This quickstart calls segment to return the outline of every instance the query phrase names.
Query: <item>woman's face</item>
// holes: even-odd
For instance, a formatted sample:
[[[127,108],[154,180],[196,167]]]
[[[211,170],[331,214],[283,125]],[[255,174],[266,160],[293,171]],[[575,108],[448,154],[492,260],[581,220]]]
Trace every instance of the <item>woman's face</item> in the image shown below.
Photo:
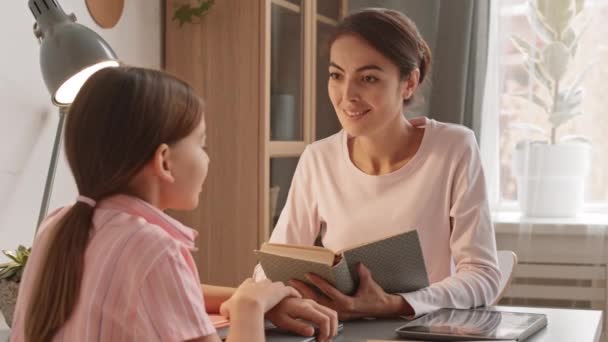
[[[403,100],[409,98],[413,92],[407,80],[402,80],[397,65],[383,55],[362,38],[356,35],[347,34],[339,37],[331,46],[328,88],[329,96],[342,126],[350,136],[368,136],[376,134],[382,134],[383,130],[399,120],[403,110]]]

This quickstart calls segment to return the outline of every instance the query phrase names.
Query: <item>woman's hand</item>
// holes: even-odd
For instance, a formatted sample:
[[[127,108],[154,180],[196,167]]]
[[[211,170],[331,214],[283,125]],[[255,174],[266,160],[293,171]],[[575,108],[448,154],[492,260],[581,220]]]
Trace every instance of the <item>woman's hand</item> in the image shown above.
[[[308,280],[320,289],[325,296],[317,294],[314,290],[304,283],[296,280],[290,281],[291,285],[299,291],[304,298],[310,298],[321,304],[336,310],[340,320],[346,320],[364,317],[386,317],[402,315],[413,315],[414,311],[402,296],[387,294],[374,280],[368,268],[359,263],[358,270],[360,282],[357,291],[354,296],[348,296],[343,294],[325,280],[313,274],[307,275]]]
[[[220,306],[220,313],[226,317],[230,317],[232,311],[235,310],[247,309],[253,313],[259,312],[260,314],[264,314],[275,306],[280,302],[287,297],[294,297],[301,298],[301,296],[295,289],[280,282],[273,282],[266,280],[256,282],[249,278],[244,281],[236,290],[232,296]]]

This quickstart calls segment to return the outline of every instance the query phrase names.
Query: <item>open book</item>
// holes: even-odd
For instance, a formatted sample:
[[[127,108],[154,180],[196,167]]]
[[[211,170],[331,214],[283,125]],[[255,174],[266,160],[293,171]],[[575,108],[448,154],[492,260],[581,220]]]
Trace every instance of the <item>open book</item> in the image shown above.
[[[351,295],[356,291],[359,282],[357,268],[358,263],[362,263],[370,270],[375,281],[388,293],[405,293],[420,289],[429,285],[428,278],[420,245],[417,230],[413,230],[340,251],[334,251],[321,247],[284,244],[264,243],[260,249],[255,251],[258,259],[267,277],[273,281],[281,281],[286,282],[292,279],[297,279],[309,284],[305,277],[305,273],[314,273],[325,279],[343,293]]]

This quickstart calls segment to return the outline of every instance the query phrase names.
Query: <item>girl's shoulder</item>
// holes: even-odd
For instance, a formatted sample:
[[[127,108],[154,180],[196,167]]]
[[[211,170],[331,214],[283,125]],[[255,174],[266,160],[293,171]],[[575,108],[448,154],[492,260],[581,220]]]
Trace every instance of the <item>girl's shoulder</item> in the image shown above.
[[[121,241],[125,248],[131,248],[137,250],[144,246],[149,249],[155,249],[157,254],[169,248],[179,250],[179,245],[171,235],[164,229],[158,225],[148,221],[143,217],[119,210],[113,209],[100,208],[96,210],[93,220],[94,228],[94,234],[92,243],[95,239],[104,240],[114,240],[114,242]]]

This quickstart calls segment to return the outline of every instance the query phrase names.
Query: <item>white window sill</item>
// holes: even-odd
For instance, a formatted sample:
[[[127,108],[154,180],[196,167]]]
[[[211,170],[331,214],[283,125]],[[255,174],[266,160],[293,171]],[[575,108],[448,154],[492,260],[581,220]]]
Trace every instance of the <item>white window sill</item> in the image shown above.
[[[522,215],[521,212],[513,211],[496,211],[492,213],[492,219],[495,224],[520,224],[543,225],[551,225],[560,226],[564,225],[569,226],[573,225],[580,226],[608,226],[608,214],[600,213],[582,213],[575,217],[568,218],[552,217],[527,217]]]
[[[581,236],[592,236],[605,238],[608,234],[608,214],[602,213],[581,213],[577,217],[567,218],[557,218],[547,217],[545,218],[527,217],[516,211],[494,211],[492,214],[492,220],[497,234],[537,235]]]

